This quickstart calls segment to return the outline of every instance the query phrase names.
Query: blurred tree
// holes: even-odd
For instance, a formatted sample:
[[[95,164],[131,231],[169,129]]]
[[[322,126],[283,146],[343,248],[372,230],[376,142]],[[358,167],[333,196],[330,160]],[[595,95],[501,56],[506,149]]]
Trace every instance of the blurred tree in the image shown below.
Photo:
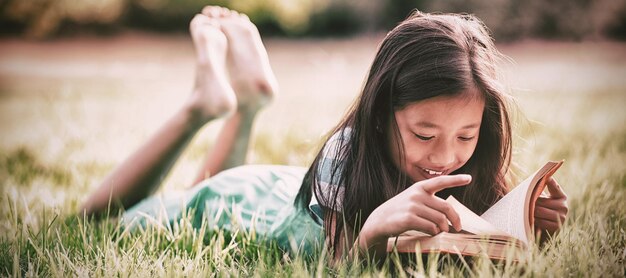
[[[554,0],[550,1],[538,0],[459,0],[431,1],[425,8],[429,11],[454,12],[466,12],[475,14],[484,21],[498,40],[512,40],[527,37],[534,37],[560,39],[572,39],[577,40],[587,37],[599,37],[607,35],[612,38],[619,38],[618,32],[609,30],[618,30],[626,28],[624,16],[626,9],[626,0]]]
[[[388,29],[393,27],[406,18],[413,10],[418,9],[424,12],[427,4],[427,0],[386,0],[383,12],[380,18],[380,26]]]
[[[182,31],[186,31],[190,20],[197,13],[199,13],[204,6],[209,4],[214,5],[226,6],[229,1],[225,0],[202,1],[194,0],[117,0],[126,2],[127,8],[126,12],[121,20],[125,26],[142,29],[151,30],[155,30],[161,32]]]
[[[568,39],[599,38],[604,37],[626,39],[626,0],[395,0],[366,1],[358,0],[78,0],[0,0],[0,33],[21,35],[31,38],[44,38],[78,30],[86,30],[99,32],[124,28],[137,28],[162,32],[187,31],[189,21],[204,5],[221,5],[246,13],[259,28],[263,35],[272,34],[294,36],[348,35],[363,31],[387,30],[406,18],[415,8],[427,12],[463,12],[475,14],[484,21],[498,40],[513,40],[525,37]]]
[[[7,32],[18,32],[23,34],[28,37],[37,38],[43,38],[55,32],[63,21],[69,21],[81,24],[113,24],[121,15],[125,7],[125,1],[119,0],[85,0],[81,1],[67,0],[10,0],[4,1],[0,4],[0,22],[1,22],[19,30],[7,30]]]
[[[330,0],[236,0],[230,0],[230,7],[236,10],[244,13],[248,15],[250,19],[261,27],[267,26],[275,30],[273,32],[280,32],[284,34],[288,34],[295,35],[304,33],[308,29],[311,16],[317,10],[323,10],[328,4]]]
[[[603,34],[609,37],[621,40],[626,40],[626,5],[625,5],[618,9],[617,16],[609,20],[605,28],[602,29]]]
[[[606,36],[617,39],[626,40],[626,0],[594,0],[589,13],[594,37],[601,37]]]
[[[375,10],[370,6],[358,5],[366,1],[351,1],[341,0],[339,1],[333,1],[323,9],[316,9],[311,16],[309,27],[306,33],[307,35],[322,36],[342,36],[355,34],[367,28],[372,29],[376,27],[376,17],[371,13]]]

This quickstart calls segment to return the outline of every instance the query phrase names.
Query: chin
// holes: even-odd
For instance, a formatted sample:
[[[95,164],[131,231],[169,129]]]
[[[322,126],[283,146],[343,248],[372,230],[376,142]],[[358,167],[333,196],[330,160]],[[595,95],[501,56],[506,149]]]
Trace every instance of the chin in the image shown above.
[[[417,173],[412,173],[408,175],[410,179],[412,182],[413,183],[419,182],[425,180],[429,178],[425,177],[424,176]]]

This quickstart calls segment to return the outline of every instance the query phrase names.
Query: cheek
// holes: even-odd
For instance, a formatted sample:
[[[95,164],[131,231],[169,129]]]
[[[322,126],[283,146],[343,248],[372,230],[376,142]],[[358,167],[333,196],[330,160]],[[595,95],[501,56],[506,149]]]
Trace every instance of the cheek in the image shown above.
[[[474,152],[476,147],[476,143],[472,144],[467,144],[467,146],[462,147],[458,153],[457,152],[457,156],[458,160],[464,164],[471,158]]]
[[[389,143],[387,146],[389,152],[392,156],[393,161],[395,165],[398,169],[402,169],[408,167],[416,161],[419,160],[419,154],[420,150],[415,143],[408,140],[405,134],[402,134],[402,152],[398,151],[398,146],[393,143],[393,141],[388,141]]]
[[[404,150],[405,160],[408,166],[423,159],[423,156],[426,151],[425,147],[415,143],[416,142],[405,142],[405,146]]]

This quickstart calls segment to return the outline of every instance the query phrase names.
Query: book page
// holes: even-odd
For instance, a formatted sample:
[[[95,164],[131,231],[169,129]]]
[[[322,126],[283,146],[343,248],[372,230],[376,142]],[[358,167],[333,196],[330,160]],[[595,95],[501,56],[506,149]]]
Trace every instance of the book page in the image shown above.
[[[459,216],[461,221],[461,226],[462,230],[478,235],[509,235],[504,232],[500,230],[493,225],[477,215],[458,201],[453,196],[449,196],[445,201],[452,206]]]
[[[485,212],[480,217],[492,224],[497,228],[526,243],[528,243],[528,239],[526,235],[525,226],[525,211],[524,211],[526,195],[534,176],[531,176],[511,191]]]
[[[562,165],[563,161],[558,162],[549,162],[520,184],[480,216],[481,217],[503,231],[521,240],[527,244],[533,237],[531,228],[533,219],[534,205],[536,198],[538,198],[545,185],[545,181]]]

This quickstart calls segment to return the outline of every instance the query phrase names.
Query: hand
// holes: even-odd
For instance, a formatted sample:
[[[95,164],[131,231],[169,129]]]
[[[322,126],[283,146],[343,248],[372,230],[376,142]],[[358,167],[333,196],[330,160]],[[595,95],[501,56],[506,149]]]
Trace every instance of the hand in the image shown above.
[[[550,197],[539,197],[537,200],[534,213],[535,228],[537,231],[546,232],[549,234],[553,234],[558,231],[561,225],[565,222],[568,211],[567,196],[563,191],[561,187],[554,178],[550,178],[547,183],[547,187],[550,194]]]
[[[468,184],[471,180],[471,175],[461,175],[441,176],[415,183],[404,191],[383,203],[372,212],[364,224],[360,234],[359,244],[362,248],[367,249],[372,246],[382,243],[386,246],[388,238],[409,230],[418,230],[433,235],[449,230],[448,219],[456,231],[461,229],[460,218],[454,209],[447,203],[433,194],[446,188],[461,186]]]

